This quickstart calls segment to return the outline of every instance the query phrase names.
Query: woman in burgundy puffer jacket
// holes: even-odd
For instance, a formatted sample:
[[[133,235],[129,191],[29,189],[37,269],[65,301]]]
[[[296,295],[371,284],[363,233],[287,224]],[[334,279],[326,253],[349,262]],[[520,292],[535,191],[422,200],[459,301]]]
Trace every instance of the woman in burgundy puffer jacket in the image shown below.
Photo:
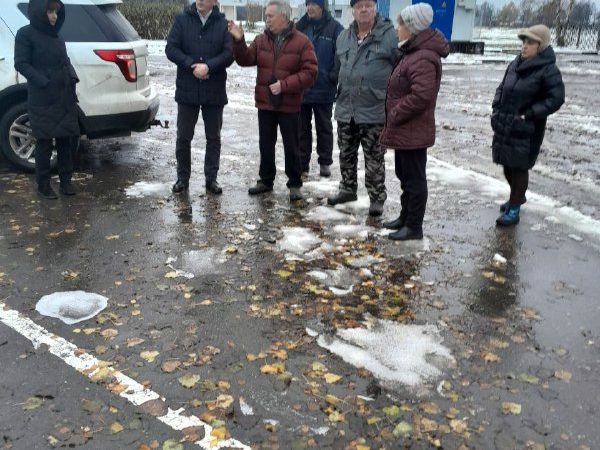
[[[441,32],[430,28],[433,17],[433,10],[429,4],[419,3],[403,9],[398,19],[398,32],[400,55],[388,84],[386,103],[386,119],[379,143],[385,147],[395,150],[395,172],[401,183],[401,212],[397,219],[383,224],[386,228],[397,230],[389,235],[390,239],[399,240],[423,239],[422,225],[427,201],[426,160],[426,149],[435,143],[435,118],[434,113],[442,75],[441,58],[449,55],[449,45]]]

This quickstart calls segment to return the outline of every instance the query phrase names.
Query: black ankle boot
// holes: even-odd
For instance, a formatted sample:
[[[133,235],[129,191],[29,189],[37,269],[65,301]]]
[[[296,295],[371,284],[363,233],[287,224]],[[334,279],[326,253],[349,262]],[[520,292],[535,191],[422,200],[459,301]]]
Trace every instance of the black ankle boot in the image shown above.
[[[45,183],[43,184],[38,186],[38,191],[39,195],[46,199],[57,199],[58,197],[56,193],[51,186],[50,183]]]
[[[76,191],[71,181],[65,181],[60,183],[60,193],[66,196],[71,196],[76,195]]]
[[[423,239],[423,235],[422,228],[411,228],[405,225],[399,230],[389,234],[389,239],[394,240],[402,241],[411,240],[419,240]]]
[[[394,220],[385,222],[382,224],[384,228],[395,230],[399,230],[400,229],[404,226],[406,219],[406,218],[402,216],[402,213],[399,217]]]

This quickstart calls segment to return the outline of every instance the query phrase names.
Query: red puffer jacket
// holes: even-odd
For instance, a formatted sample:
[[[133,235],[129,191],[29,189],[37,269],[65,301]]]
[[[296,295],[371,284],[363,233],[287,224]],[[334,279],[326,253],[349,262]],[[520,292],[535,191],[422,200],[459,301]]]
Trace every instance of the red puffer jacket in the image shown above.
[[[255,89],[255,100],[257,109],[294,113],[300,110],[304,91],[313,85],[317,76],[317,61],[313,46],[309,39],[290,24],[284,35],[283,42],[280,48],[276,46],[274,35],[268,30],[257,36],[251,44],[247,46],[244,39],[233,42],[234,57],[236,62],[241,66],[257,66],[257,79]],[[281,81],[281,88],[282,92],[280,96],[271,96],[269,86],[277,80]]]
[[[382,146],[396,150],[410,150],[431,147],[435,142],[435,110],[442,74],[441,57],[446,57],[449,53],[449,44],[439,30],[427,29],[418,34],[401,48],[403,54],[396,64],[388,83],[386,102],[386,116],[385,125],[380,138],[380,142]]]

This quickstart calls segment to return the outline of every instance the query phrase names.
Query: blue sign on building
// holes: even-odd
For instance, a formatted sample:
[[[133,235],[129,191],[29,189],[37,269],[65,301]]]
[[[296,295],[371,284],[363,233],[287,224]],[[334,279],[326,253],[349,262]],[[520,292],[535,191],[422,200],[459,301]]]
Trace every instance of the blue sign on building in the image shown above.
[[[454,18],[455,4],[455,0],[412,0],[413,4],[421,2],[429,3],[432,7],[434,12],[432,27],[441,31],[445,36],[448,41],[450,41],[452,36]]]
[[[386,17],[389,17],[390,11],[390,0],[378,0],[377,2],[377,6],[378,12],[382,15]]]

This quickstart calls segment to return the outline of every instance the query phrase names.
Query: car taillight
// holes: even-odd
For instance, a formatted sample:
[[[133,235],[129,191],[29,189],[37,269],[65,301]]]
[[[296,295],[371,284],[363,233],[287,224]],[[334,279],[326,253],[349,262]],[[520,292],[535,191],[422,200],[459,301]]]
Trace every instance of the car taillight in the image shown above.
[[[103,60],[116,63],[127,81],[132,82],[137,81],[137,68],[134,51],[132,50],[93,50]]]

